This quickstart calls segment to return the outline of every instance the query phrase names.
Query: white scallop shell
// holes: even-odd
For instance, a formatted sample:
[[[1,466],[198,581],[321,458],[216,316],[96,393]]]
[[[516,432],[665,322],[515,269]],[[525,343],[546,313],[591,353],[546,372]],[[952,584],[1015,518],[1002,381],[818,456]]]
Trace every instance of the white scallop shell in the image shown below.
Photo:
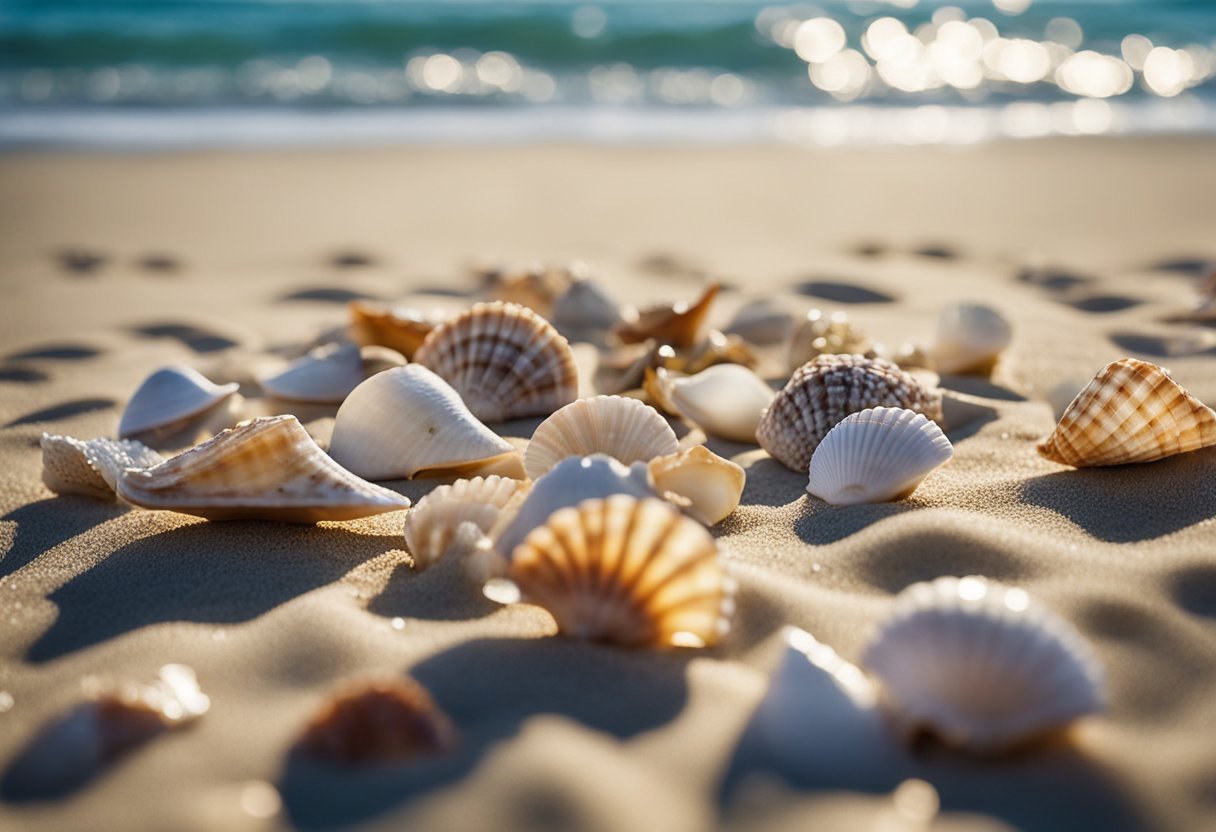
[[[831,429],[816,449],[810,462],[807,492],[832,504],[845,505],[891,501],[909,496],[929,473],[949,460],[953,454],[952,445],[938,426],[923,415],[907,408],[877,407],[851,414]]]
[[[455,391],[433,372],[418,364],[383,371],[363,382],[347,398],[336,414],[329,453],[341,466],[366,479],[380,480],[412,477],[424,472],[454,475],[472,470],[516,452],[512,446],[476,419]]]
[[[134,435],[169,427],[204,412],[234,394],[240,386],[235,383],[216,385],[193,369],[185,366],[175,365],[157,370],[143,382],[133,395],[122,415],[119,428],[119,438],[129,438]]]
[[[636,399],[603,395],[575,401],[556,411],[537,427],[525,452],[525,468],[530,478],[537,479],[566,457],[604,453],[627,465],[637,461],[647,461],[655,457],[675,453],[678,448],[678,439],[669,424],[655,409]]]
[[[988,368],[1009,345],[1012,339],[1012,328],[1008,320],[998,311],[986,305],[974,303],[957,303],[943,309],[938,319],[936,337],[933,354],[935,370],[944,373],[963,373]]]
[[[1104,708],[1104,673],[1090,646],[1072,626],[1019,589],[1009,588],[981,577],[945,577],[907,587],[896,599],[895,607],[864,651],[862,665],[880,681],[885,703],[898,723],[910,736],[926,729],[949,744],[981,752],[996,752],[1058,729],[1081,717],[1099,712]]]
[[[682,505],[686,513],[708,526],[714,525],[727,517],[737,508],[746,482],[746,475],[742,467],[711,452],[704,445],[695,445],[676,454],[650,460],[647,469],[652,486],[660,496]]]
[[[482,533],[487,533],[498,520],[503,508],[523,485],[522,481],[496,476],[457,480],[454,484],[440,486],[422,498],[406,518],[404,532],[407,548],[413,559],[414,569],[423,570],[441,558],[453,543],[458,527],[468,523],[473,524]]]
[[[269,394],[283,400],[313,403],[337,403],[343,401],[350,392],[364,380],[364,375],[360,349],[356,344],[330,344],[313,350],[290,364],[283,370],[271,376],[259,379],[259,384]]]
[[[738,364],[716,364],[692,376],[677,376],[659,367],[655,372],[657,384],[666,388],[666,397],[678,413],[711,435],[737,442],[755,444],[755,432],[763,412],[771,403],[776,393],[752,371]]]

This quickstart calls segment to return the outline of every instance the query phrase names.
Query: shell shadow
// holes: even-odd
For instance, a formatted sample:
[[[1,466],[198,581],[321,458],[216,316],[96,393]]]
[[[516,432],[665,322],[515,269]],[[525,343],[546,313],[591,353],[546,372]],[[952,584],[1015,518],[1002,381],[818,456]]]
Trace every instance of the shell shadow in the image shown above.
[[[903,533],[878,542],[856,557],[854,564],[858,577],[870,585],[891,593],[897,593],[917,582],[930,581],[943,576],[983,575],[996,580],[1016,584],[1033,577],[1039,571],[1013,547],[1007,551],[981,537],[971,535],[960,529],[937,531],[922,529]]]
[[[186,323],[168,322],[159,322],[130,328],[128,331],[141,338],[149,339],[170,338],[178,341],[195,353],[207,353],[221,351],[238,345],[238,343],[226,337]]]
[[[465,620],[481,618],[501,609],[500,605],[488,600],[465,573],[460,557],[446,556],[422,572],[415,571],[408,563],[397,564],[392,576],[381,593],[372,600],[368,607],[369,612],[391,618],[399,616],[432,620]]]
[[[343,288],[327,287],[314,287],[293,291],[278,298],[278,302],[291,302],[298,301],[343,304],[353,300],[377,300],[376,296],[366,293]]]
[[[1216,345],[1191,336],[1180,336],[1170,337],[1153,334],[1129,332],[1116,332],[1108,335],[1110,341],[1127,353],[1135,353],[1158,359],[1203,356],[1216,356]]]
[[[803,511],[794,522],[794,531],[802,541],[814,545],[825,545],[837,542],[855,534],[863,529],[887,519],[920,508],[919,504],[909,500],[881,503],[846,506],[830,505],[816,498],[808,497]]]
[[[141,256],[135,261],[135,265],[142,270],[161,276],[165,276],[178,272],[183,266],[182,261],[174,255],[160,252],[152,252]]]
[[[333,269],[348,269],[364,267],[375,265],[377,261],[375,256],[369,253],[353,249],[345,249],[334,253],[327,258],[327,264]]]
[[[1097,281],[1095,277],[1055,267],[1045,268],[1025,268],[1019,271],[1016,279],[1020,282],[1040,288],[1050,292],[1061,293],[1066,293],[1083,286],[1091,284]]]
[[[61,270],[78,277],[91,275],[107,264],[109,259],[107,255],[99,252],[76,246],[62,247],[54,253],[53,258]]]
[[[42,371],[24,367],[0,367],[0,382],[15,383],[21,383],[25,384],[45,381],[50,377]]]
[[[1126,296],[1114,295],[1093,295],[1077,298],[1060,301],[1079,311],[1094,314],[1107,314],[1122,311],[1143,304],[1142,300]]]
[[[782,507],[805,497],[807,475],[789,469],[771,457],[761,457],[744,466],[747,474],[747,478],[740,502],[741,506],[758,505],[772,507]],[[731,522],[729,516],[723,524]]]
[[[861,304],[892,303],[897,299],[893,296],[852,282],[833,280],[810,279],[794,285],[793,290],[801,294],[836,303],[847,304]]]
[[[104,398],[89,398],[76,400],[31,412],[7,423],[6,428],[37,423],[58,421],[86,413],[112,408],[116,405],[116,400]]]
[[[1026,401],[1025,397],[1015,391],[997,384],[985,377],[964,375],[943,375],[941,381],[941,387],[957,392],[977,397],[1001,401],[1018,402]]]
[[[47,360],[70,361],[86,360],[97,356],[102,352],[94,347],[81,344],[69,343],[61,343],[32,348],[9,354],[4,357],[4,361]]]
[[[1175,273],[1190,276],[1200,276],[1208,270],[1216,267],[1216,259],[1200,256],[1180,256],[1166,259],[1147,265],[1147,270]]]
[[[1171,574],[1168,580],[1168,590],[1178,605],[1191,614],[1211,619],[1216,619],[1216,565],[1204,565],[1188,566],[1177,570]]]
[[[962,255],[960,250],[950,245],[936,242],[929,242],[913,249],[911,253],[915,256],[923,258],[949,261],[961,259]]]
[[[64,496],[39,501],[19,507],[5,515],[0,521],[16,523],[13,546],[0,559],[0,577],[12,575],[47,551],[88,530],[125,513],[127,509],[119,504],[78,496]]]

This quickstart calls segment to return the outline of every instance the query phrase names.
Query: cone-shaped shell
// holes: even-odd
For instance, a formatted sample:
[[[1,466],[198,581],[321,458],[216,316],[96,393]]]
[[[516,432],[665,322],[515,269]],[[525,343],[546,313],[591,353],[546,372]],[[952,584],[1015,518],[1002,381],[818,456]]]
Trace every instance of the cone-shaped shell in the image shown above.
[[[454,484],[440,486],[422,498],[407,517],[404,531],[407,549],[412,557],[415,569],[422,570],[441,558],[455,538],[458,527],[465,523],[472,523],[483,533],[488,533],[500,517],[503,508],[523,485],[522,481],[496,476],[457,480]]]
[[[909,736],[927,730],[950,744],[986,753],[1002,750],[1059,728],[1076,719],[1104,709],[1104,674],[1091,648],[1073,627],[1019,589],[1009,588],[980,577],[945,577],[911,586],[898,595],[894,610],[864,650],[862,665],[880,681],[886,706]]]
[[[684,509],[689,515],[708,526],[715,525],[733,512],[737,507],[746,483],[746,475],[742,467],[713,453],[702,445],[696,445],[676,454],[652,459],[647,467],[652,486],[659,495],[676,502],[687,502]]]
[[[458,475],[515,453],[514,447],[476,420],[454,390],[435,374],[418,363],[381,372],[362,383],[347,397],[336,416],[330,446],[330,455],[342,466],[366,479],[379,480],[413,477],[421,473]]]
[[[321,450],[292,415],[251,419],[180,455],[148,470],[126,470],[119,482],[118,495],[144,508],[170,510],[217,520],[258,519],[295,523],[312,523],[323,520],[345,520],[408,508],[409,499],[363,480],[345,470]]]
[[[56,494],[78,494],[113,501],[116,496],[117,480],[127,468],[144,469],[163,462],[163,458],[155,451],[134,440],[95,439],[86,441],[43,433],[41,440],[43,467],[42,480],[47,487]]]
[[[119,438],[130,438],[134,435],[167,428],[202,413],[235,393],[240,385],[233,383],[217,386],[192,368],[174,365],[160,369],[146,379],[133,395],[122,415],[119,428]]]
[[[547,415],[575,399],[578,392],[577,367],[569,344],[547,321],[528,308],[517,304],[495,302],[477,304],[436,328],[415,355],[415,361],[438,374],[456,390],[474,415],[483,421],[494,422],[529,416]]]
[[[1076,397],[1065,411],[1053,433],[1038,446],[1038,452],[1049,460],[1076,467],[1089,467],[1145,462],[1216,445],[1216,413],[1197,399],[1171,378],[1166,370],[1149,362],[1126,358],[1107,365]]]
[[[364,380],[363,368],[360,348],[354,344],[331,344],[313,350],[290,364],[280,372],[259,380],[259,384],[268,394],[284,400],[314,403],[339,403]]]
[[[986,305],[971,303],[957,303],[943,309],[938,319],[936,338],[933,354],[934,368],[941,373],[965,373],[990,369],[998,357],[1012,341],[1012,328],[1008,320],[998,311]]]
[[[949,460],[953,454],[952,445],[937,425],[918,412],[900,408],[878,407],[852,414],[833,427],[814,452],[809,467],[808,493],[833,504],[844,505],[898,500],[910,495],[929,473]]]
[[[666,388],[666,398],[678,413],[711,435],[737,442],[754,443],[756,430],[762,414],[774,398],[775,392],[751,370],[737,364],[716,364],[692,376],[679,376],[670,374],[661,368],[654,372],[657,385]]]
[[[392,307],[358,300],[354,300],[347,304],[351,322],[351,337],[358,343],[365,346],[381,346],[390,348],[411,359],[432,330],[443,320],[443,316],[428,313],[417,309]]]
[[[617,396],[596,396],[573,402],[554,413],[537,427],[525,452],[525,470],[530,478],[536,479],[567,457],[604,453],[627,465],[677,452],[678,439],[667,421],[653,408],[638,400]]]
[[[885,359],[871,359],[858,355],[822,355],[799,368],[762,417],[756,432],[757,441],[769,454],[788,467],[799,472],[807,471],[812,454],[831,428],[852,413],[879,406],[901,407],[916,411],[935,421],[942,418],[940,390],[923,387],[915,378]]]
[[[795,328],[791,337],[787,355],[788,368],[793,371],[820,355],[851,354],[866,354],[872,349],[872,343],[868,336],[848,319],[844,312],[836,312],[826,316],[821,309],[811,309]]]
[[[574,638],[627,645],[700,647],[714,645],[728,633],[734,608],[733,581],[726,573],[712,538],[704,528],[664,501],[618,495],[602,500],[590,500],[552,514],[545,525],[533,530],[512,555],[507,577],[517,586],[523,601],[544,607],[556,620],[560,632]]]
[[[696,345],[702,338],[709,312],[720,289],[719,283],[711,283],[706,287],[698,300],[691,304],[683,301],[672,304],[664,304],[639,311],[635,320],[623,322],[613,330],[623,343],[640,343],[652,338],[660,344],[681,348],[687,348]]]

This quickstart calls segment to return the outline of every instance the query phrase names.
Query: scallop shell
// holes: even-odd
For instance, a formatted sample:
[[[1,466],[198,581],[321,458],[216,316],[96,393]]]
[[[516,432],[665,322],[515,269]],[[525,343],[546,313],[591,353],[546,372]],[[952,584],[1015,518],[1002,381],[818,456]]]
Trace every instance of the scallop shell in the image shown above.
[[[1076,467],[1090,467],[1152,461],[1173,455],[1216,445],[1216,413],[1193,396],[1170,377],[1168,371],[1151,363],[1126,357],[1107,365],[1076,397],[1064,413],[1053,433],[1038,446],[1039,454],[1052,461]]]
[[[454,484],[440,486],[422,498],[406,518],[404,531],[407,548],[413,559],[414,569],[423,570],[441,558],[454,540],[458,527],[465,523],[472,523],[483,533],[487,533],[498,520],[503,508],[522,486],[522,481],[496,476],[457,480]]]
[[[1031,598],[1023,591],[975,576],[962,578],[944,577],[907,587],[896,599],[895,609],[866,646],[861,664],[880,681],[886,706],[909,736],[927,729],[949,744],[982,752],[1000,751],[1057,729],[1080,717],[1099,712],[1104,708],[1104,673],[1090,646],[1071,625]]]
[[[1008,320],[998,311],[986,305],[973,303],[959,303],[944,308],[938,318],[936,339],[933,352],[934,368],[940,372],[950,374],[990,371],[998,357],[1009,345],[1012,339],[1012,328]]]
[[[700,297],[692,304],[683,301],[672,304],[662,304],[639,311],[635,320],[624,321],[613,330],[620,340],[627,344],[638,343],[651,339],[663,344],[678,348],[692,347],[700,341],[708,318],[708,314],[720,289],[719,283],[710,283],[704,290]]]
[[[351,322],[351,337],[358,343],[365,346],[382,346],[392,349],[411,359],[431,331],[446,319],[446,314],[434,313],[407,307],[392,307],[364,301],[355,300],[347,304]]]
[[[639,646],[705,647],[715,645],[728,633],[734,608],[734,582],[726,573],[713,540],[703,527],[664,501],[619,495],[600,500],[589,500],[553,513],[544,525],[533,530],[512,555],[507,577],[518,589],[522,601],[544,607],[553,616],[561,633],[578,639]]]
[[[322,520],[345,520],[408,508],[409,499],[360,479],[338,465],[318,447],[293,415],[251,419],[178,456],[148,470],[127,470],[118,483],[118,494],[127,501],[146,508],[170,510],[216,520],[259,519],[295,523],[312,523]]]
[[[836,312],[826,316],[821,309],[811,309],[795,328],[788,347],[787,360],[788,368],[793,371],[821,355],[866,354],[871,352],[873,345],[868,336],[850,321],[844,312]]]
[[[153,431],[167,430],[208,410],[233,395],[240,386],[235,383],[216,385],[196,371],[186,366],[174,365],[157,370],[143,382],[133,395],[122,415],[119,428],[120,439]]]
[[[653,459],[646,467],[654,490],[666,499],[687,503],[684,507],[685,512],[707,526],[712,526],[724,519],[737,508],[746,482],[746,475],[742,467],[713,453],[701,445],[696,445],[678,453]]]
[[[920,413],[900,408],[878,407],[851,414],[831,429],[815,451],[810,462],[807,492],[829,503],[840,505],[882,502],[902,499],[910,495],[933,470],[947,462],[953,455],[953,446],[938,426]]]
[[[308,721],[296,746],[305,754],[328,763],[352,766],[398,762],[450,752],[459,744],[459,736],[454,724],[438,707],[427,690],[417,682],[408,678],[393,678],[348,684],[328,699]]]
[[[565,336],[590,336],[605,333],[623,320],[618,303],[610,297],[599,283],[591,279],[581,279],[573,282],[553,304],[551,322]]]
[[[679,414],[711,435],[737,442],[754,443],[756,428],[763,412],[771,403],[775,395],[774,391],[750,369],[734,364],[717,364],[691,376],[671,375],[661,368],[655,371],[657,385],[666,391],[665,397]]]
[[[494,302],[476,305],[435,329],[415,355],[416,362],[435,372],[456,390],[474,415],[483,421],[496,422],[519,417],[547,415],[576,399],[578,390],[577,367],[569,344],[548,322],[525,306]]]
[[[352,344],[331,344],[313,350],[290,364],[280,372],[259,380],[259,384],[268,394],[284,400],[314,403],[339,403],[364,380],[363,365],[359,346]]]
[[[604,453],[627,465],[674,453],[678,448],[677,437],[667,421],[653,408],[637,400],[618,396],[596,396],[573,402],[554,413],[537,427],[525,451],[524,464],[528,476],[535,480],[566,457]]]
[[[164,461],[160,454],[137,441],[100,439],[86,441],[44,433],[40,442],[43,460],[43,483],[56,494],[80,494],[101,499],[114,500],[116,496],[117,482],[123,471],[129,468],[147,469]]]
[[[408,478],[421,474],[457,476],[518,455],[511,445],[475,419],[456,392],[438,376],[418,363],[381,372],[356,387],[336,413],[329,454],[342,466],[360,476],[373,480]],[[512,464],[521,478],[523,467]]]
[[[794,317],[787,308],[770,298],[762,297],[749,302],[738,310],[724,329],[725,334],[736,335],[755,345],[764,346],[782,343],[789,339],[793,331]]]
[[[902,407],[922,413],[934,421],[942,419],[940,390],[923,387],[915,378],[885,359],[871,359],[858,355],[825,355],[814,359],[798,369],[762,417],[756,432],[758,443],[771,455],[787,467],[800,472],[807,472],[812,454],[831,428],[852,413],[878,406]]]

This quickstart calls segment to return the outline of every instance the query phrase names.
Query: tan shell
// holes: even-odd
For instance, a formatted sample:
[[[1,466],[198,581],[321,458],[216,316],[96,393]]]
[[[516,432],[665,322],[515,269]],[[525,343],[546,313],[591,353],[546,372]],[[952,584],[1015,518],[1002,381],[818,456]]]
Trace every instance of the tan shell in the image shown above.
[[[677,452],[679,441],[667,421],[653,408],[638,400],[617,396],[596,396],[576,401],[560,409],[537,427],[525,452],[524,465],[529,478],[536,479],[567,457],[605,453],[626,465]]]
[[[351,323],[351,337],[358,343],[365,346],[383,346],[397,351],[407,358],[412,358],[432,330],[442,322],[444,316],[404,307],[393,307],[354,299],[348,305]]]
[[[711,435],[742,443],[755,443],[755,432],[762,413],[771,403],[775,395],[772,389],[751,370],[736,364],[718,364],[690,376],[674,375],[661,368],[655,371],[653,382],[645,389],[677,414],[687,419]]]
[[[815,449],[831,429],[848,415],[870,408],[884,406],[907,408],[938,422],[942,419],[940,390],[926,388],[912,376],[887,360],[866,358],[860,355],[822,355],[798,369],[761,418],[756,434],[757,441],[772,456],[786,466],[800,473],[806,472]]]
[[[577,366],[568,342],[544,319],[524,306],[499,302],[477,304],[435,329],[414,357],[417,363],[435,372],[456,390],[474,415],[483,421],[496,422],[522,417],[546,415],[576,399],[578,391]]]
[[[679,348],[692,347],[700,341],[711,308],[720,288],[719,284],[711,283],[706,287],[698,300],[691,304],[683,301],[672,304],[663,304],[638,311],[636,320],[622,322],[613,330],[618,338],[626,344],[638,343],[651,339],[661,344]]]
[[[152,432],[170,432],[229,398],[238,390],[239,384],[216,385],[192,368],[180,365],[172,365],[158,370],[148,377],[133,394],[122,415],[119,428],[119,438],[127,438]]]
[[[127,470],[118,483],[118,496],[144,508],[178,511],[214,520],[259,519],[293,523],[312,523],[322,520],[346,520],[408,508],[409,499],[358,478],[337,464],[318,447],[293,415],[251,419],[170,460],[147,470]]]
[[[708,526],[716,524],[732,513],[738,506],[746,481],[746,475],[742,467],[713,453],[701,445],[695,445],[679,453],[654,459],[647,466],[650,480],[657,493],[667,499],[688,504],[684,508],[686,513]]]
[[[1216,413],[1193,396],[1170,377],[1168,371],[1151,363],[1126,357],[1107,365],[1077,396],[1063,414],[1054,432],[1038,446],[1038,452],[1049,460],[1076,467],[1092,467],[1151,461],[1178,454],[1216,445]]]
[[[978,303],[957,303],[945,307],[939,316],[933,354],[933,368],[941,373],[953,374],[964,373],[990,373],[1000,355],[1012,341],[1012,325],[997,309]]]
[[[561,632],[574,638],[636,646],[712,647],[728,633],[734,608],[734,582],[725,572],[712,537],[698,524],[664,501],[618,495],[581,502],[577,507],[561,509],[550,516],[546,524],[533,530],[512,555],[507,577],[519,589],[521,600],[544,607],[554,618]]]
[[[821,309],[811,309],[795,328],[790,341],[787,359],[788,368],[793,371],[809,361],[821,355],[854,354],[869,354],[873,346],[869,337],[848,319],[844,312],[836,312],[826,316]]]
[[[126,468],[148,468],[165,461],[157,452],[134,440],[95,439],[86,441],[44,433],[40,443],[42,452],[43,468],[42,478],[45,485],[56,494],[78,494],[113,501],[116,496],[117,480]]]
[[[547,319],[552,319],[556,302],[566,293],[575,281],[585,279],[589,271],[586,265],[578,260],[567,264],[530,263],[520,267],[500,267],[479,269],[478,273],[485,282],[480,294],[488,300],[518,304],[527,307]]]
[[[404,531],[407,549],[412,557],[415,570],[423,570],[441,558],[454,540],[458,527],[465,523],[473,523],[484,534],[499,520],[503,508],[523,485],[522,481],[496,476],[457,480],[454,484],[440,486],[422,498],[407,517]]]

